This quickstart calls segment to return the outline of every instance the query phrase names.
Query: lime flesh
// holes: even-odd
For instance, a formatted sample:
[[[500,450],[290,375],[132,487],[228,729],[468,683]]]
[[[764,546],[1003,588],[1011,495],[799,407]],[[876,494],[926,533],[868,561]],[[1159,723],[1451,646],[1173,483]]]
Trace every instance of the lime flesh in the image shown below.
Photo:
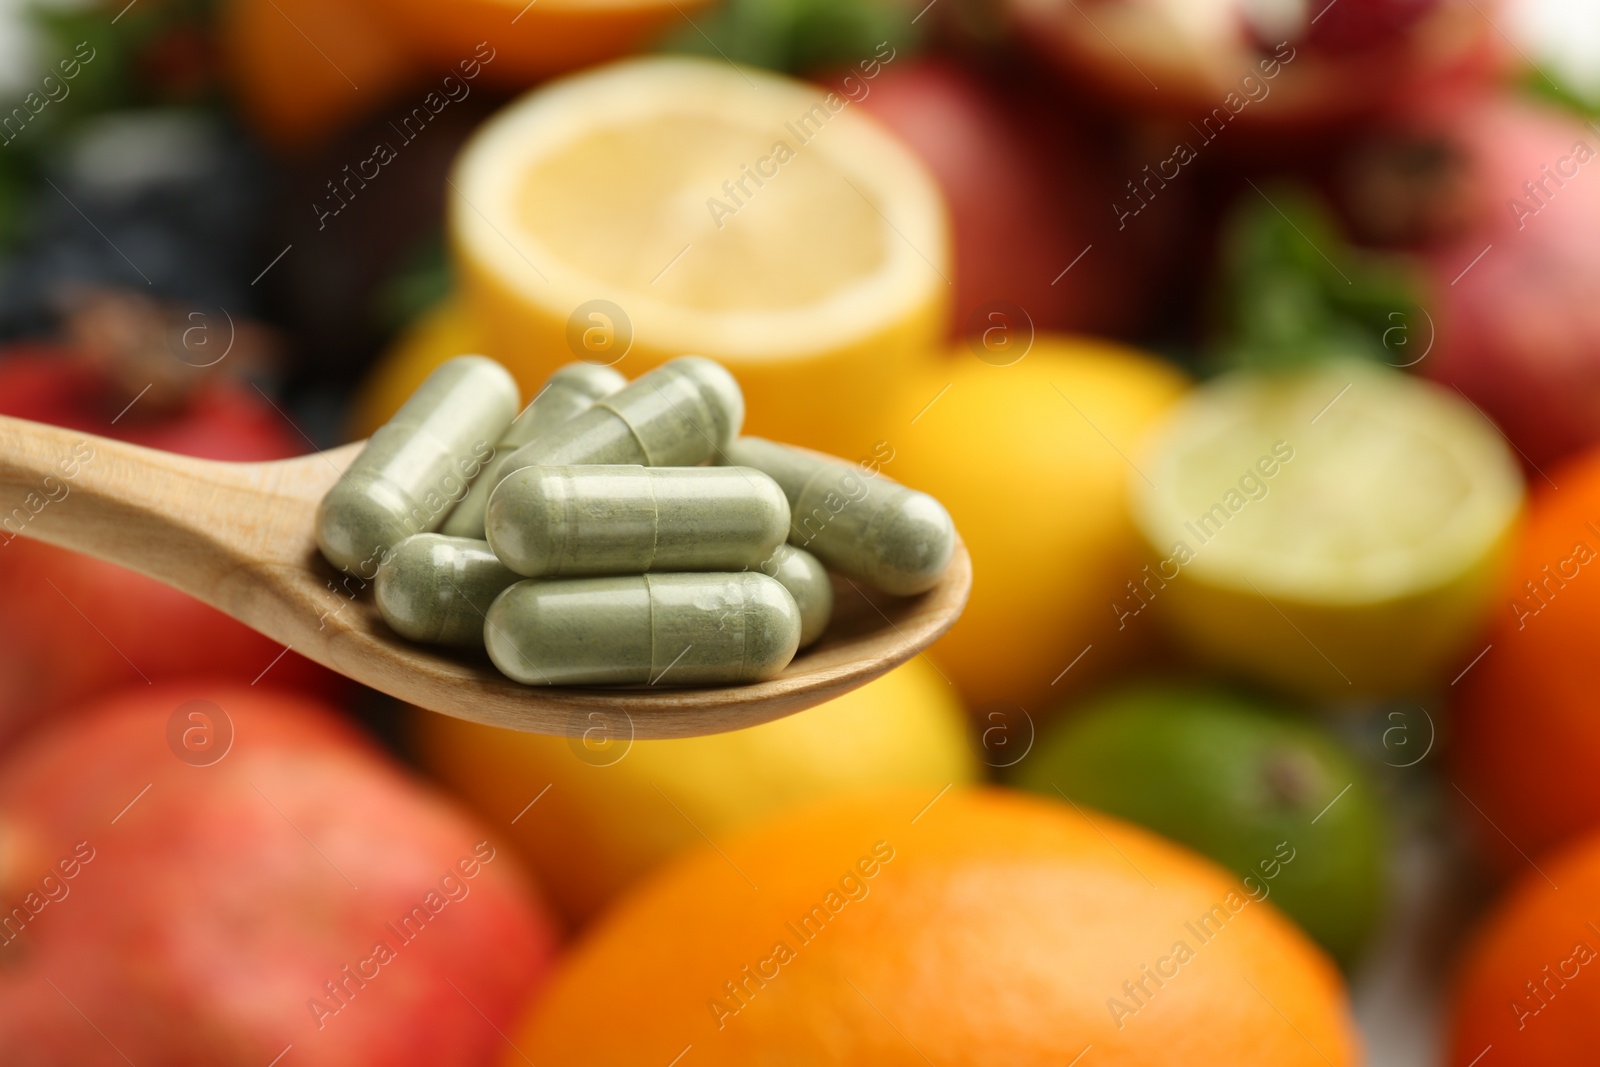
[[[1232,374],[1193,391],[1146,444],[1132,488],[1136,523],[1154,561],[1131,608],[1151,605],[1184,643],[1212,662],[1300,693],[1351,697],[1408,695],[1437,683],[1470,654],[1520,513],[1523,491],[1519,468],[1499,432],[1466,402],[1436,386],[1372,364],[1336,361],[1288,374]]]

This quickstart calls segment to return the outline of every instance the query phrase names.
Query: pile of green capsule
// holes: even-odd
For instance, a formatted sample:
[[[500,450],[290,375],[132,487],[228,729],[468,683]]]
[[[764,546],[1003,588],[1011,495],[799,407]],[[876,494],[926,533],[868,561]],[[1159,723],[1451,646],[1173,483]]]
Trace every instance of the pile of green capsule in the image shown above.
[[[578,362],[561,367],[519,415],[519,388],[503,366],[482,356],[461,356],[440,366],[377,433],[322,500],[316,522],[324,558],[347,574],[374,581],[378,611],[395,632],[412,641],[483,650],[506,676],[529,685],[732,685],[770,679],[826,631],[834,604],[829,570],[897,596],[921,593],[935,585],[954,551],[954,525],[939,502],[849,463],[739,434],[745,413],[741,389],[725,367],[693,355],[672,360],[630,382],[611,369]]]

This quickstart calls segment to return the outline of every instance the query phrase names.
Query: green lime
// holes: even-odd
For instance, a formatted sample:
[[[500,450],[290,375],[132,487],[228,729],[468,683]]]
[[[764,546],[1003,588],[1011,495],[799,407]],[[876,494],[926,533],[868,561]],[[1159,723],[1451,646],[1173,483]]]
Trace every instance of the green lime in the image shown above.
[[[1408,695],[1447,681],[1482,646],[1474,644],[1492,602],[1522,504],[1523,484],[1515,458],[1497,430],[1456,393],[1378,365],[1344,360],[1281,373],[1235,372],[1194,390],[1153,430],[1130,481],[1135,522],[1153,558],[1115,610],[1123,620],[1147,607],[1204,659],[1298,693],[1346,698]]]
[[[1061,718],[1012,773],[1013,784],[1130,820],[1189,846],[1239,875],[1251,900],[1273,902],[1343,963],[1352,961],[1383,911],[1386,883],[1386,837],[1384,816],[1372,787],[1355,760],[1321,729],[1270,705],[1220,689],[1170,684],[1139,684],[1102,695]]]

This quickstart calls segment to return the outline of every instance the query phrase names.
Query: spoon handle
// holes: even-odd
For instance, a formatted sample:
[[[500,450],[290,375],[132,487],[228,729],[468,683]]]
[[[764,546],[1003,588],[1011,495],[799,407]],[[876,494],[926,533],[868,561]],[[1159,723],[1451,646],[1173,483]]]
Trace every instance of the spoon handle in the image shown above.
[[[18,536],[36,539],[127,567],[228,610],[220,601],[225,578],[258,557],[251,548],[282,549],[270,539],[272,482],[282,482],[290,464],[232,464],[201,460],[133,445],[78,431],[0,416],[0,552]]]

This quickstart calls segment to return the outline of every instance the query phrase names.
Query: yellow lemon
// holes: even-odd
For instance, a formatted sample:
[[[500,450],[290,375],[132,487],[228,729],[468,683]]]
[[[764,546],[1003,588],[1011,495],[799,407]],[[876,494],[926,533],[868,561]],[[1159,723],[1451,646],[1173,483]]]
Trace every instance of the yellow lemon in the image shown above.
[[[951,269],[945,208],[934,180],[910,152],[845,98],[818,86],[716,60],[658,57],[625,61],[553,82],[510,105],[481,128],[462,152],[451,175],[448,229],[465,296],[484,333],[488,354],[504,361],[530,360],[546,372],[577,357],[612,364],[631,378],[669,358],[692,352],[722,361],[746,390],[748,431],[856,458],[871,446],[868,426],[902,377],[923,363],[946,329]]]
[[[558,907],[574,922],[588,919],[627,886],[688,845],[721,841],[729,832],[817,798],[878,786],[922,786],[930,799],[947,785],[967,783],[977,777],[963,710],[951,687],[932,665],[919,657],[849,694],[793,716],[746,730],[683,740],[631,741],[625,719],[599,721],[587,737],[567,739],[498,729],[419,711],[412,724],[417,754],[425,765],[513,836]]]
[[[1126,506],[1130,456],[1144,430],[1184,392],[1187,379],[1169,364],[1135,350],[1083,338],[1039,337],[1021,360],[1001,367],[982,361],[964,348],[950,361],[907,382],[889,417],[875,426],[893,453],[883,470],[898,481],[933,494],[948,508],[973,558],[974,584],[967,612],[935,647],[935,657],[980,714],[994,701],[1019,705],[1032,717],[1142,651],[1156,627],[1120,624],[1113,608],[1145,561]]]

